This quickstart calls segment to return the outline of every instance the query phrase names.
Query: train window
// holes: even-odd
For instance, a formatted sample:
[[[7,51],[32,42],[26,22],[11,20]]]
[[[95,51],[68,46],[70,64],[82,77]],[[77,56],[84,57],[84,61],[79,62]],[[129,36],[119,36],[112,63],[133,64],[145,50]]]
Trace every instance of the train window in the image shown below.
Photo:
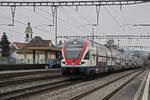
[[[108,57],[108,61],[110,61],[110,57]]]
[[[66,58],[69,59],[76,59],[81,57],[82,51],[84,47],[85,41],[74,39],[76,40],[73,40],[66,42],[65,53],[66,51]]]
[[[112,61],[116,60],[114,59],[116,58],[112,57]]]
[[[88,51],[85,56],[84,59],[89,59],[90,52]]]
[[[93,43],[91,42],[92,47],[94,47]]]
[[[96,55],[94,55],[93,58],[94,61],[96,56]]]

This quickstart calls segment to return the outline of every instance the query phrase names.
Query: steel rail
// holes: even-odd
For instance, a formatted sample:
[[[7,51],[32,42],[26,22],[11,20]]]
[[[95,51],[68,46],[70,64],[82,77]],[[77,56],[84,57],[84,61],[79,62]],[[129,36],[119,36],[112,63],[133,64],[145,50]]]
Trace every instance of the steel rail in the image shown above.
[[[37,93],[46,91],[47,90],[51,90],[67,85],[72,84],[69,80],[65,79],[67,80],[58,81],[58,82],[49,83],[41,85],[29,87],[28,88],[24,88],[16,90],[13,90],[8,92],[0,93],[0,99],[5,100],[14,100],[18,98],[27,96],[28,95],[32,95]]]
[[[62,75],[58,75],[54,74],[55,75],[46,75],[35,77],[31,77],[25,78],[27,77],[23,78],[25,77],[21,78],[20,76],[20,79],[16,79],[4,81],[0,82],[0,87],[4,87],[12,85],[16,85],[17,84],[30,82],[44,80],[49,79],[53,79],[63,77]],[[37,76],[37,75],[36,74],[36,76]]]
[[[108,100],[118,92],[124,87],[128,84],[139,75],[145,71],[142,71],[140,72],[134,76],[129,80],[116,89],[109,94],[102,99],[104,100]]]
[[[55,70],[56,69],[52,70],[35,70],[31,71],[27,72],[29,71],[23,72],[15,72],[11,73],[13,72],[5,73],[0,73],[0,80],[3,79],[11,78],[14,77],[23,76],[34,75],[39,74],[52,73],[57,73],[61,71],[57,69]]]
[[[8,92],[0,93],[0,99],[9,100],[22,98],[26,97],[40,93],[44,92],[48,90],[52,90],[51,91],[61,88],[67,87],[71,85],[78,84],[85,81],[86,80],[75,79],[75,81],[70,81],[70,79],[66,80],[65,80],[57,82],[52,83],[48,83],[41,85],[31,87],[27,88],[25,88],[13,91],[13,90]],[[125,74],[127,75],[133,73],[133,72],[129,72],[131,73]],[[133,71],[135,72],[137,71]]]
[[[132,79],[136,77],[138,75],[142,73],[144,71],[138,70],[136,71],[135,71],[131,73],[129,73],[123,76],[109,82],[103,85],[102,85],[90,90],[83,93],[71,98],[70,100],[78,100],[90,94],[91,93],[92,93],[107,86],[117,81],[122,79],[123,78],[128,76],[136,72],[141,71],[139,73],[135,75]],[[113,94],[117,92],[115,90],[115,92],[111,94],[103,99],[104,100],[109,100],[106,98],[113,96],[111,95],[115,95]],[[124,85],[125,86],[127,83]],[[121,88],[120,87],[120,89],[121,89]]]

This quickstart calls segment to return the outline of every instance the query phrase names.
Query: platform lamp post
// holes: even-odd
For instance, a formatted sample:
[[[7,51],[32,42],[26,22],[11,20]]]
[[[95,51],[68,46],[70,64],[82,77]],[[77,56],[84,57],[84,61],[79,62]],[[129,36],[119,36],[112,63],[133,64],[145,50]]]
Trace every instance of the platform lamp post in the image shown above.
[[[119,49],[120,41],[119,36],[118,38],[118,47]]]
[[[11,24],[0,24],[0,26],[14,26]]]
[[[6,26],[10,27],[14,25],[10,24],[0,24],[0,26]],[[10,32],[11,29],[8,29],[9,33],[10,33],[10,37],[12,38],[12,34]],[[13,39],[11,39],[11,40],[12,40]]]
[[[98,25],[96,24],[82,24],[84,25],[79,25],[76,27],[83,27],[88,26],[92,26],[91,34],[90,38],[91,36],[92,41],[94,41],[94,35],[95,31],[94,27]]]
[[[98,25],[96,24],[88,24],[88,25],[92,26],[92,41],[94,41],[95,29],[94,27]]]
[[[150,26],[150,24],[134,24],[131,26]]]

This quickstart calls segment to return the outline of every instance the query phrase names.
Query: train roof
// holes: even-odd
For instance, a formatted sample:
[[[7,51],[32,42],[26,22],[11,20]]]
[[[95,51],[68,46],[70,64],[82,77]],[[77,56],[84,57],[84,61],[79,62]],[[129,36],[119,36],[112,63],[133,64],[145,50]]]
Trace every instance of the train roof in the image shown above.
[[[122,49],[110,47],[107,46],[94,41],[85,39],[78,38],[74,38],[74,39],[67,40],[68,42],[71,41],[69,42],[73,41],[78,40],[82,42],[83,42],[87,41],[90,45],[91,43],[91,46],[95,47],[93,46],[97,45],[107,49],[112,49],[121,53],[123,53],[125,51]]]

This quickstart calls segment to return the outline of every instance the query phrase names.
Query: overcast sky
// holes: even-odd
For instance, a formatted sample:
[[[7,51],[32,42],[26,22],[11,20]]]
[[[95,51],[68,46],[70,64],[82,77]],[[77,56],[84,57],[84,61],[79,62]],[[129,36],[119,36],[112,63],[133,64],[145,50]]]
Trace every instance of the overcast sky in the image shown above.
[[[150,35],[150,27],[137,27],[129,25],[130,24],[150,24],[150,15],[149,11],[150,7],[150,3],[143,3],[145,4],[140,4],[124,6],[120,10],[120,6],[109,6],[101,7],[99,26],[95,28],[95,34],[98,35],[107,35],[118,34],[125,35],[125,34],[132,35],[130,34],[139,35]],[[52,24],[52,19],[53,21],[51,9],[50,7],[36,7],[36,9],[34,13],[33,7],[18,7],[16,8],[15,21],[15,26],[13,27],[8,26],[8,24],[11,24],[11,11],[10,7],[0,7],[0,37],[4,31],[8,36],[10,41],[15,41],[24,42],[25,33],[24,32],[27,25],[27,22],[31,22],[31,25],[33,29],[33,36],[40,36],[44,39],[49,39],[53,41],[54,44],[54,27],[47,26],[48,24]],[[58,35],[91,35],[92,28],[93,27],[87,24],[96,24],[96,7],[92,6],[94,7],[78,7],[78,11],[75,7],[59,7],[58,10]],[[131,45],[143,45],[150,46],[150,40],[131,40]],[[121,40],[120,43],[122,45],[128,45],[130,41],[126,40]],[[98,41],[103,44],[105,41],[103,40]],[[4,0],[7,1],[18,1],[16,0]],[[28,1],[33,1],[35,0],[25,0]],[[41,0],[37,0],[35,1],[40,1]]]

